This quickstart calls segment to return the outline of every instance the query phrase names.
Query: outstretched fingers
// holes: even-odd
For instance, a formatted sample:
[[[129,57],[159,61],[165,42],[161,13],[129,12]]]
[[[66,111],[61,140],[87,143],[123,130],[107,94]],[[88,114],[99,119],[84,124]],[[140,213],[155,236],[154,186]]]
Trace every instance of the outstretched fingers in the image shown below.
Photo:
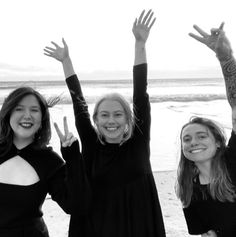
[[[226,23],[222,22],[219,28],[221,30],[223,30],[224,24]]]
[[[145,10],[143,10],[140,15],[138,19],[138,22],[136,23],[141,24],[142,23],[142,19],[145,12]]]
[[[205,43],[205,39],[199,36],[192,33],[189,33],[189,37],[190,36],[198,41],[202,43]]]
[[[204,37],[208,37],[209,35],[209,34],[202,30],[199,26],[195,25],[193,27],[198,33]]]
[[[48,56],[51,56],[52,58],[52,55],[54,52],[56,50],[50,47],[45,47],[44,50],[44,54]]]
[[[150,9],[144,17],[145,10],[143,10],[138,20],[138,24],[140,24],[144,25],[148,28],[151,29],[151,28],[155,22],[156,18],[152,19],[154,14],[154,12]],[[137,22],[137,20],[135,23],[136,26]]]
[[[64,136],[60,129],[59,128],[58,124],[55,122],[54,125],[56,131],[58,136],[59,137],[61,142],[64,142]]]
[[[70,132],[69,131],[67,120],[67,118],[65,117],[63,117],[64,135],[62,132],[59,128],[57,124],[58,123],[54,123],[54,126],[59,137],[63,147],[67,147],[72,145],[73,142],[77,140],[77,138],[73,136],[74,135]]]
[[[65,137],[67,137],[69,133],[69,130],[67,121],[67,117],[65,115],[63,118],[64,129]]]
[[[50,42],[57,48],[59,48],[59,45],[53,41]]]

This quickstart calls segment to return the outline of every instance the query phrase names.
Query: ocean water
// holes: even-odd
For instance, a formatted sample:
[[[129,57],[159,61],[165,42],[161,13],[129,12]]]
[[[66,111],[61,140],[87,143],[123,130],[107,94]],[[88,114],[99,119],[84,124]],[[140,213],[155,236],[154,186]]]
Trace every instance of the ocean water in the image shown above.
[[[151,105],[152,124],[151,129],[151,141],[150,145],[151,149],[151,162],[153,171],[174,170],[177,168],[178,158],[180,146],[179,139],[179,134],[182,126],[188,121],[191,116],[203,116],[213,119],[222,125],[225,129],[227,135],[230,136],[231,126],[231,112],[225,96],[225,89],[223,79],[168,79],[164,80],[158,79],[157,80],[151,79],[148,83],[148,92],[150,97]],[[32,81],[30,82],[0,82],[0,107],[3,100],[14,88],[24,85],[31,86],[41,92],[47,98],[60,95],[62,99],[60,103],[50,109],[52,126],[55,121],[62,128],[63,116],[67,116],[69,127],[73,134],[78,137],[77,132],[75,128],[73,110],[70,97],[66,85],[64,81]],[[99,96],[105,93],[114,92],[118,92],[124,95],[128,100],[132,101],[132,84],[130,80],[117,80],[113,81],[82,81],[82,89],[89,106],[90,114],[93,111],[94,103]],[[58,152],[60,152],[60,143],[54,128],[53,127],[52,132],[51,146]]]
[[[176,101],[202,101],[218,99],[225,99],[225,92],[223,79],[219,78],[187,78],[183,79],[179,78],[180,79],[152,79],[148,80],[148,92],[150,96],[150,101],[153,102]],[[8,82],[0,81],[0,105],[9,92],[20,86],[30,86],[39,91],[47,98],[51,96],[61,95],[63,99],[61,103],[70,103],[71,101],[65,82],[61,80],[62,81],[21,81],[17,82],[11,81]],[[117,92],[121,93],[130,100],[132,99],[132,81],[127,79],[128,80],[81,80],[81,82],[84,94],[88,103],[93,103],[102,94],[112,92]]]

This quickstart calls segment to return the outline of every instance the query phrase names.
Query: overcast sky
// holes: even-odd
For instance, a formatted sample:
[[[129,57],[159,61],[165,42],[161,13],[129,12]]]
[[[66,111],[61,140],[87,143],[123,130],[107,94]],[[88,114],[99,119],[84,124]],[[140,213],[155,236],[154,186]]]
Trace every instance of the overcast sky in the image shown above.
[[[236,49],[236,23],[235,0],[143,0],[36,0],[0,0],[0,22],[1,26],[0,59],[0,80],[29,78],[37,80],[49,75],[59,76],[63,80],[62,69],[60,63],[43,55],[43,48],[53,40],[61,44],[62,36],[67,41],[76,72],[84,78],[99,76],[103,77],[126,77],[131,75],[134,55],[134,38],[132,34],[132,25],[143,9],[153,9],[157,19],[151,31],[147,45],[147,53],[150,77],[161,77],[202,76],[221,76],[219,64],[213,52],[187,35],[190,32],[194,32],[192,25],[197,24],[203,29],[209,32],[210,28],[217,27],[224,21],[226,33],[231,42],[233,49]]]

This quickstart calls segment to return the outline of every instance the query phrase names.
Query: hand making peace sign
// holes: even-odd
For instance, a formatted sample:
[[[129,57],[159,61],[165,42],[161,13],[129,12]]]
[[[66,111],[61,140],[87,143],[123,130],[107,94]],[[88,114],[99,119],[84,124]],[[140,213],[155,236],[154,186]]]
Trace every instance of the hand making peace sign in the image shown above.
[[[54,126],[59,137],[62,144],[62,147],[69,147],[71,146],[73,142],[77,140],[77,138],[73,136],[74,135],[70,132],[69,131],[67,122],[67,118],[65,117],[63,117],[64,130],[64,134],[62,133],[57,124],[58,123],[54,123]]]

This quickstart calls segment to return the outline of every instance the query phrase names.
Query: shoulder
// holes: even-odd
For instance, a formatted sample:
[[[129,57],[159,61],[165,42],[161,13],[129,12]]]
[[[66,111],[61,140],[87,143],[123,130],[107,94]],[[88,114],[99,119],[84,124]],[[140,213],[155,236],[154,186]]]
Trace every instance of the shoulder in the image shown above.
[[[44,177],[48,177],[54,174],[57,170],[61,168],[65,165],[65,161],[54,151],[53,151],[52,147],[45,147],[38,149],[34,149],[34,151],[33,151],[35,155],[34,157],[37,158],[35,162],[37,163],[36,165],[43,174]]]
[[[53,165],[57,165],[56,164],[60,166],[61,165],[65,163],[64,161],[59,154],[55,152],[51,146],[47,146],[49,147],[45,147],[39,151],[41,153],[42,159],[47,160],[47,163],[52,163]]]

